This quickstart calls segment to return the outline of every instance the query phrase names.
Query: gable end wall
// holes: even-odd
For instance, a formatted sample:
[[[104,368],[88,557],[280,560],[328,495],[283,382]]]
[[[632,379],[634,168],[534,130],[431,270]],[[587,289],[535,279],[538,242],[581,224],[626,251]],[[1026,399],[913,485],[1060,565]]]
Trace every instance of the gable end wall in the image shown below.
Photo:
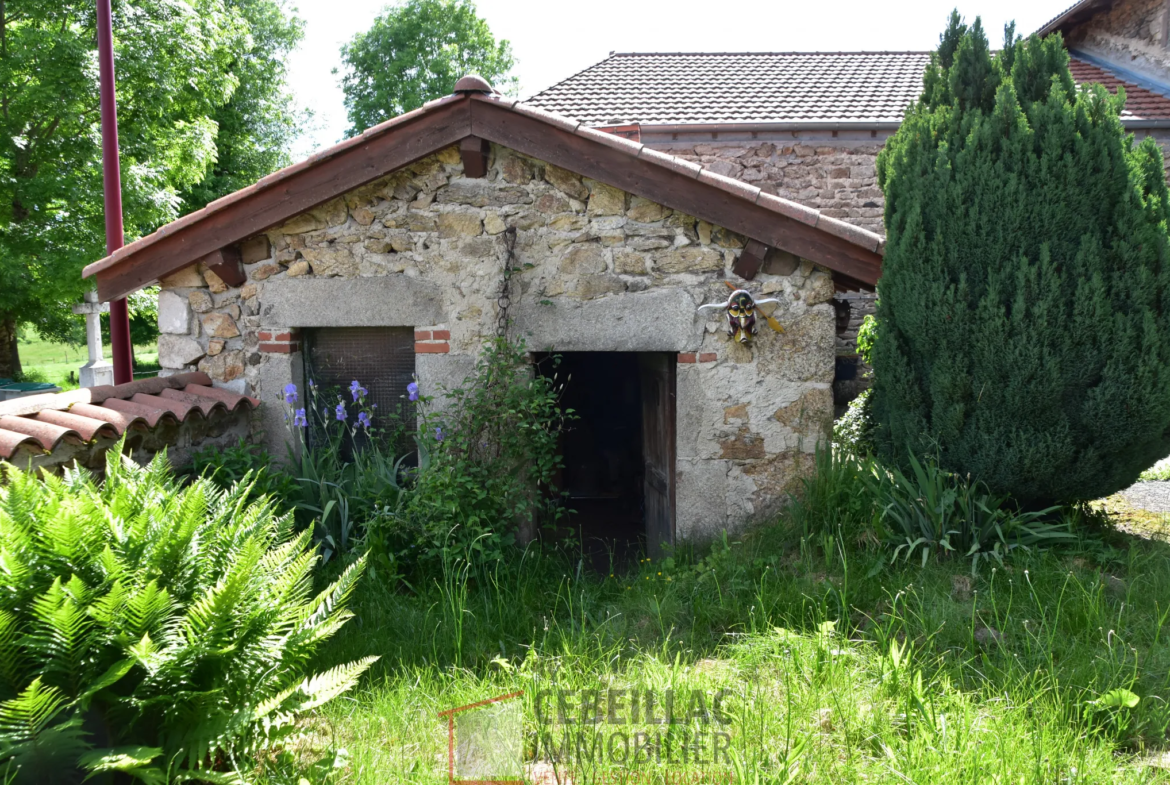
[[[731,268],[746,239],[721,228],[493,144],[486,178],[465,178],[457,148],[449,148],[269,230],[271,257],[246,266],[247,284],[231,289],[208,270],[193,266],[165,279],[160,300],[160,361],[167,374],[198,367],[224,386],[259,397],[265,404],[257,437],[277,456],[285,455],[284,384],[303,383],[302,329],[325,326],[414,326],[419,382],[431,396],[464,380],[484,340],[495,334],[498,296],[506,256],[505,229],[516,228],[515,263],[524,269],[512,281],[512,336],[523,336],[530,350],[678,352],[677,537],[701,540],[771,514],[812,465],[812,452],[826,437],[831,414],[834,367],[834,317],[831,274],[809,263],[770,259],[750,288],[782,301],[772,313],[786,331],[780,335],[763,325],[752,349],[728,340],[720,316],[698,317],[697,305],[727,300]]]

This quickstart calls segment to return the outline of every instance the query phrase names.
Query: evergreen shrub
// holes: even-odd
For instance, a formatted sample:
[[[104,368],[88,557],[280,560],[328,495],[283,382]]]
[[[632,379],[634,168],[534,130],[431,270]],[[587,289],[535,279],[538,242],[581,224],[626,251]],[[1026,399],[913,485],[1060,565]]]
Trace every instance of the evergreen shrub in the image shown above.
[[[955,13],[925,74],[923,94],[878,158],[878,181],[885,194],[886,251],[877,307],[873,404],[880,455],[905,467],[909,455],[934,456],[942,469],[974,478],[1032,508],[1105,496],[1134,482],[1145,468],[1170,453],[1170,248],[1167,237],[1168,200],[1162,153],[1151,138],[1137,144],[1120,123],[1125,91],[1112,96],[1100,85],[1075,86],[1060,37],[1019,39],[1009,26],[1003,50],[994,57],[978,20],[968,28]]]

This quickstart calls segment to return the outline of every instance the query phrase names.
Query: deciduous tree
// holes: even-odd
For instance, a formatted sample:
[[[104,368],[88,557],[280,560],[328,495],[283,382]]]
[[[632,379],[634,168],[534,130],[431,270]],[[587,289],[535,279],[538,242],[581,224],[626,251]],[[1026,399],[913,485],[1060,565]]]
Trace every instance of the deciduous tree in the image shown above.
[[[129,241],[239,186],[238,179],[254,180],[280,164],[290,122],[278,110],[287,107],[282,90],[283,58],[299,34],[299,25],[284,18],[281,0],[114,0],[113,13],[125,227]],[[91,284],[80,277],[81,267],[105,255],[94,3],[90,0],[0,0],[0,377],[20,373],[16,336],[18,325],[31,322],[47,338],[75,337],[78,323],[69,308]]]
[[[353,136],[376,124],[419,107],[428,101],[450,94],[459,78],[469,73],[478,73],[503,92],[514,89],[516,81],[507,75],[515,63],[508,40],[497,40],[470,0],[409,0],[403,4],[387,9],[366,32],[360,33],[342,47],[343,72],[342,85],[351,128],[346,135]]]

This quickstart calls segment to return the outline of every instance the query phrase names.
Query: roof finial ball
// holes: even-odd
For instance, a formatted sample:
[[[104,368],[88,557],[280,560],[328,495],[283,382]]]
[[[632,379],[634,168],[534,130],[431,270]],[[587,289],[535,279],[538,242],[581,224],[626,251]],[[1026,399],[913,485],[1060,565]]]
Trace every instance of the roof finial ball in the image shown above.
[[[454,86],[454,94],[480,93],[493,94],[495,91],[491,84],[482,77],[476,74],[468,74],[459,79]]]

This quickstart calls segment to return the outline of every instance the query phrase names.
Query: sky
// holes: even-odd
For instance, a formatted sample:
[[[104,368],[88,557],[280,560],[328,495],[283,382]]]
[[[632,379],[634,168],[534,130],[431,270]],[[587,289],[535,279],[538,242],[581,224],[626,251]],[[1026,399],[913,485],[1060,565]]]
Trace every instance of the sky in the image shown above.
[[[894,0],[681,0],[586,0],[570,3],[559,0],[478,0],[476,5],[496,36],[511,41],[522,98],[540,91],[605,58],[611,51],[626,52],[865,51],[933,49],[953,7],[969,21],[981,15],[993,47],[1000,45],[1004,23],[1015,20],[1019,32],[1030,33],[1072,4],[1072,0],[922,0],[901,3]],[[306,23],[306,37],[290,60],[290,83],[301,105],[313,109],[315,119],[304,131],[294,152],[297,159],[340,140],[347,125],[339,77],[331,72],[340,67],[339,46],[369,26],[388,0],[292,0]]]

